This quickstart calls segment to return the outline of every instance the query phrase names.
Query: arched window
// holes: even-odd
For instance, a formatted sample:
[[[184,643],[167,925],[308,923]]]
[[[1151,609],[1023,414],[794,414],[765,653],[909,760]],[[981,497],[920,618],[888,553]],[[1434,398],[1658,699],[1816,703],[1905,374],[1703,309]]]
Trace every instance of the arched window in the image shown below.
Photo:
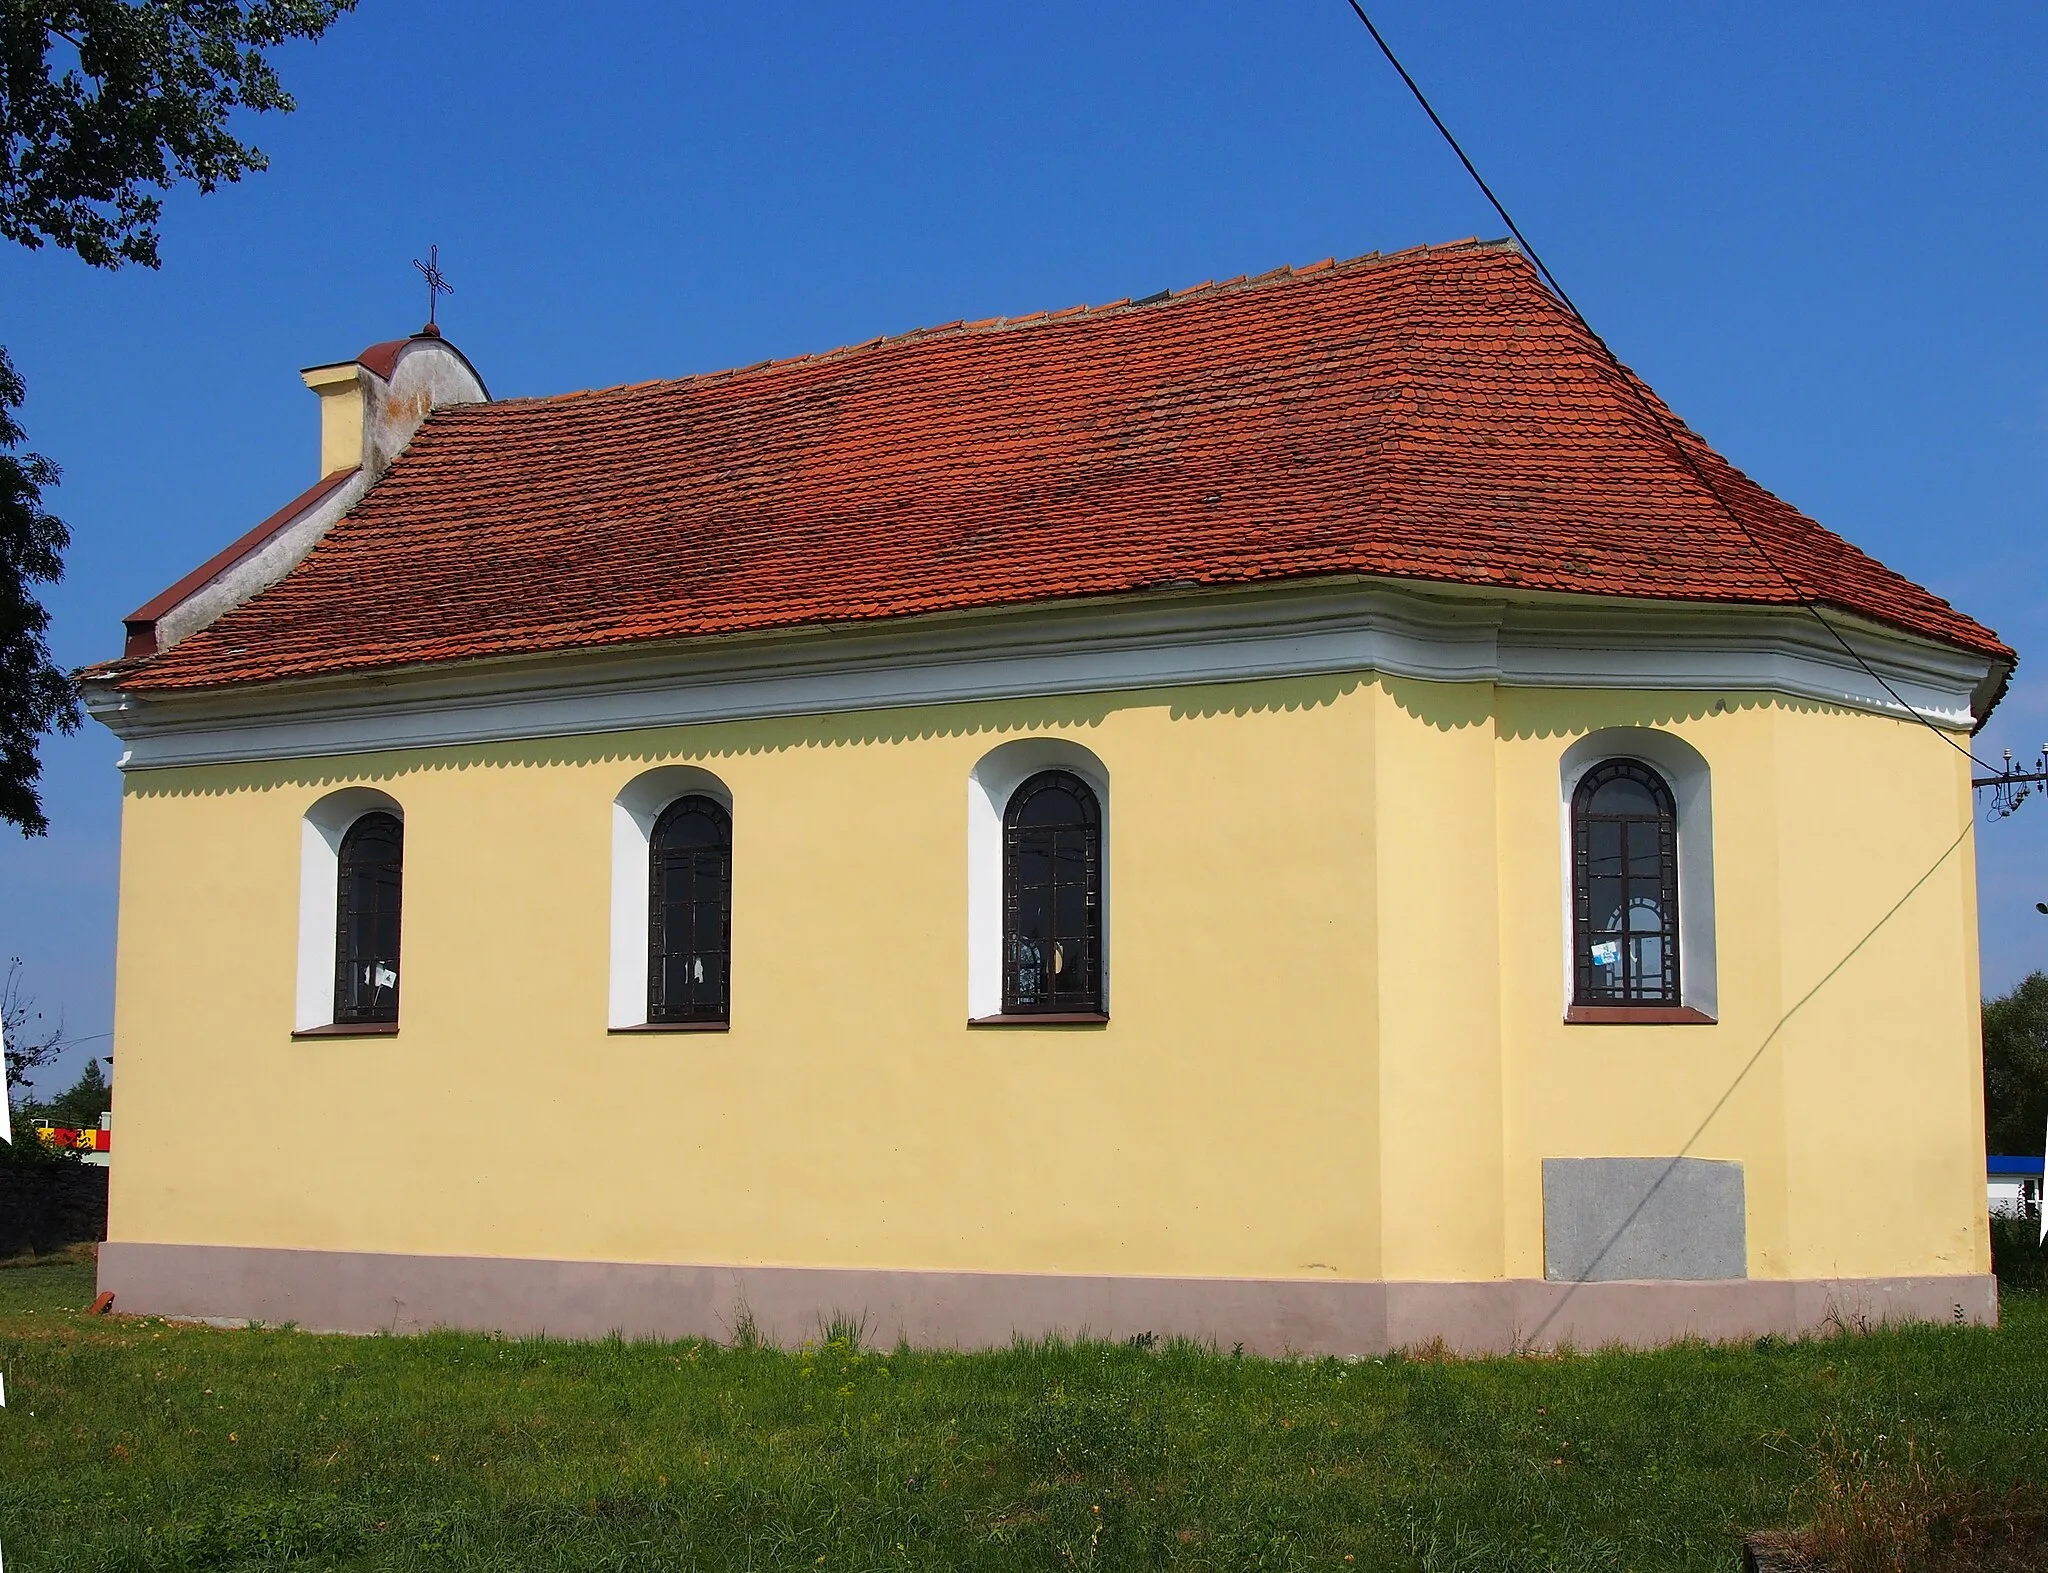
[[[1027,778],[1011,796],[1004,818],[1004,1013],[1101,1013],[1101,813],[1095,793],[1077,774],[1049,769]]]
[[[724,806],[708,796],[688,795],[673,802],[659,815],[649,840],[649,915],[648,1022],[727,1022],[730,1008],[729,981],[731,870],[731,819]]]
[[[403,843],[403,823],[395,814],[379,811],[362,815],[347,828],[337,853],[337,912],[333,1019],[335,1023],[395,1023],[398,1019]]]
[[[1609,759],[1586,772],[1573,797],[1575,1003],[1677,1005],[1680,1001],[1676,821],[1674,798],[1664,779],[1648,766],[1634,759]]]

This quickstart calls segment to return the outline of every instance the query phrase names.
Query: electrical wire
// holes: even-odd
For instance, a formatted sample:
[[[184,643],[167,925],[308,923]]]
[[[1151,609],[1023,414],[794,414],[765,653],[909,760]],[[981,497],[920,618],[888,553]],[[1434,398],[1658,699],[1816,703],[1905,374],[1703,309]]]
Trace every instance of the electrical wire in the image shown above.
[[[1989,774],[1993,769],[1900,694],[1824,615],[1815,599],[1775,559],[1697,461],[1661,409],[1572,300],[1414,80],[1358,0],[1347,0],[1347,4],[1554,294],[1596,346],[1687,469],[1798,601],[1854,662],[1882,688],[1903,711]]]
[[[1777,1019],[1729,1084],[1626,1218],[1618,1225],[1585,1270],[1585,1276],[1571,1281],[1568,1288],[1521,1344],[1523,1351],[1537,1347],[1544,1333],[1593,1274],[1683,1161],[1695,1150],[1703,1136],[1793,1018],[1853,962],[1964,845],[1974,826],[1967,823],[1926,869],[1861,937]]]

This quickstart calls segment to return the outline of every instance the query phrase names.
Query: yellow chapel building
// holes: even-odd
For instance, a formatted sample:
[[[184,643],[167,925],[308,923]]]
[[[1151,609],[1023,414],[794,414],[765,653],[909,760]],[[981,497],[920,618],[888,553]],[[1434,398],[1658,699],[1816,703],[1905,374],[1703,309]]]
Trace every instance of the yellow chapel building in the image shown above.
[[[86,674],[90,711],[125,743],[117,1014],[123,1134],[99,1279],[122,1310],[330,1327],[726,1337],[744,1321],[787,1343],[844,1314],[885,1340],[974,1347],[1045,1334],[1188,1336],[1267,1352],[1374,1352],[1436,1340],[1471,1352],[1996,1317],[1985,1214],[1969,738],[2016,661],[1995,635],[1754,485],[1609,358],[1507,244],[1467,243],[1273,273],[1098,307],[946,326],[731,372],[546,398],[492,400],[471,362],[431,330],[303,373],[320,404],[320,480],[128,620],[126,653]]]

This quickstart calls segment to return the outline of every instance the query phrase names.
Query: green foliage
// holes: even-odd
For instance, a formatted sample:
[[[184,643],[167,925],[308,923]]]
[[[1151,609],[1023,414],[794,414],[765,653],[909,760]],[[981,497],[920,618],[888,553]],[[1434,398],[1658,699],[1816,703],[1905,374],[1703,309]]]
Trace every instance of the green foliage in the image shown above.
[[[55,1125],[78,1129],[96,1129],[100,1117],[112,1109],[112,1088],[100,1068],[100,1061],[94,1059],[89,1060],[77,1083],[54,1098],[34,1106],[34,1114],[49,1120]]]
[[[2002,1291],[2048,1291],[2048,1250],[2041,1242],[2038,1220],[1994,1214],[1990,1220],[1993,1269]]]
[[[157,266],[162,193],[187,182],[206,193],[266,166],[264,155],[228,130],[235,112],[292,109],[268,53],[294,39],[317,39],[351,0],[0,0],[0,237],[34,250],[52,243],[96,267]],[[43,501],[61,475],[53,460],[22,448],[25,436],[13,413],[26,397],[21,378],[0,348],[0,818],[30,836],[45,833],[37,740],[47,730],[73,731],[81,721],[73,682],[49,659],[47,615],[35,587],[59,582],[69,532]]]
[[[1328,1569],[1335,1573],[1727,1573],[1745,1531],[1822,1520],[1831,1500],[1886,1507],[1903,1457],[1939,1459],[1927,1503],[1996,1501],[2015,1484],[2048,1476],[2048,1300],[2008,1294],[2001,1329],[1916,1328],[1806,1341],[1498,1360],[1277,1361],[1223,1356],[1194,1346],[1037,1342],[982,1354],[868,1349],[847,1322],[798,1352],[694,1342],[570,1344],[442,1333],[416,1338],[357,1338],[201,1327],[77,1314],[94,1290],[90,1267],[1,1269],[0,1523],[12,1568],[437,1570],[764,1569]]]
[[[0,1168],[32,1168],[81,1163],[84,1156],[75,1149],[56,1149],[44,1142],[18,1110],[12,1121],[12,1142],[0,1142]]]
[[[1984,1003],[1983,1016],[1985,1109],[1987,1150],[1995,1155],[2030,1156],[2041,1152],[2048,1123],[2048,975],[2036,970],[2004,996]]]
[[[0,347],[0,818],[33,836],[48,829],[37,788],[41,772],[36,741],[50,728],[68,732],[79,726],[80,716],[72,681],[52,663],[47,641],[48,616],[33,587],[61,580],[63,551],[70,542],[67,528],[43,505],[42,492],[59,481],[58,466],[40,454],[20,450],[24,435],[12,412],[21,404],[25,390],[4,349]]]
[[[294,107],[266,53],[294,39],[317,39],[352,0],[0,0],[0,236],[34,249],[51,242],[97,267],[157,266],[161,193],[188,181],[204,194],[268,166],[264,155],[229,132],[234,111],[288,111]]]

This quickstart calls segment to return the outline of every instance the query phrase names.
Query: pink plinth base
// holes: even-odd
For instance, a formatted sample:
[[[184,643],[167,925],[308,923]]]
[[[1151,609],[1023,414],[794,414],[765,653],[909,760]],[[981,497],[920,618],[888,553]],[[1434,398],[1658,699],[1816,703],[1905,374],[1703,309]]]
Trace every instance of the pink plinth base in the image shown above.
[[[1373,1355],[1435,1343],[1468,1354],[1607,1345],[1652,1346],[1686,1338],[1721,1340],[1859,1330],[1899,1322],[1996,1324],[1996,1280],[1984,1275],[1808,1280],[1631,1281],[1573,1284],[1520,1279],[1464,1283],[1112,1276],[677,1265],[382,1254],[110,1241],[100,1251],[99,1288],[114,1293],[116,1312],[296,1325],[309,1330],[409,1333],[440,1327],[581,1339],[608,1336],[729,1339],[745,1317],[766,1340],[787,1345],[812,1337],[835,1315],[864,1321],[870,1342],[977,1349],[1050,1334],[1120,1339],[1146,1332],[1265,1354]]]

